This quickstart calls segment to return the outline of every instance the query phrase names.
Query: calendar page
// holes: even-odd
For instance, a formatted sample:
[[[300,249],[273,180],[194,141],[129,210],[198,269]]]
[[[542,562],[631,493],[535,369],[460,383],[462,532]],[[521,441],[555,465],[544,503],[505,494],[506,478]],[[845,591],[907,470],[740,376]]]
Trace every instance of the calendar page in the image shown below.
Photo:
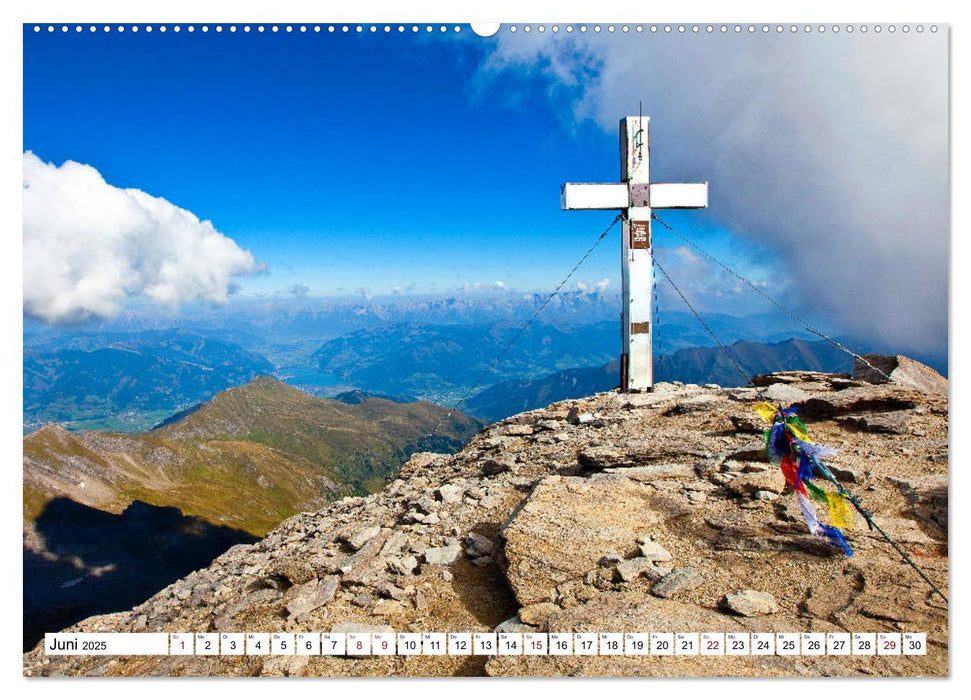
[[[261,16],[146,17],[29,13],[22,20],[23,676],[68,677],[947,677],[949,673],[948,307],[950,226],[949,23],[925,21],[652,22],[646,4],[598,21],[405,21],[404,5],[378,21],[329,21],[322,7],[278,16],[268,4]]]

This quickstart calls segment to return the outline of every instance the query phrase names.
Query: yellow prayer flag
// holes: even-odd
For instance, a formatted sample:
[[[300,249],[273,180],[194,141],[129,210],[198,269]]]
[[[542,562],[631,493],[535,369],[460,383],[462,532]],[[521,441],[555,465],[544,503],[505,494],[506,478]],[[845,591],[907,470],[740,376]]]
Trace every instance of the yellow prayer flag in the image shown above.
[[[812,441],[808,439],[808,434],[799,428],[799,426],[789,421],[788,426],[789,428],[797,439],[801,440],[808,443],[812,443]]]
[[[755,412],[766,421],[772,422],[777,411],[777,407],[767,402],[760,402],[753,407]]]
[[[831,525],[845,531],[853,528],[853,514],[849,502],[837,493],[827,492],[827,496]]]

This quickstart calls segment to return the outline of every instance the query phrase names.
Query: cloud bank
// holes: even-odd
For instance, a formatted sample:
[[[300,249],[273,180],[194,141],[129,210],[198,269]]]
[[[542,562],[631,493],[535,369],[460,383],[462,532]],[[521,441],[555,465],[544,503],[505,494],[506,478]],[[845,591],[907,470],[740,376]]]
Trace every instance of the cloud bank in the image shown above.
[[[50,323],[66,323],[118,314],[128,298],[141,297],[170,307],[194,300],[225,303],[234,288],[234,277],[258,270],[252,254],[215,229],[210,221],[201,221],[193,213],[136,189],[121,189],[106,183],[96,168],[69,160],[60,166],[46,163],[29,151],[23,154],[23,301],[25,313]]]
[[[786,300],[800,311],[829,321],[829,329],[903,351],[946,352],[949,200],[948,185],[948,67],[946,30],[935,34],[789,34],[715,35],[501,34],[479,68],[479,80],[509,91],[542,84],[570,129],[588,121],[615,135],[620,117],[637,113],[639,100],[651,118],[652,174],[657,181],[710,181],[710,209],[703,216],[742,239],[768,248],[782,263],[778,274],[785,277]],[[584,173],[570,172],[563,179],[584,179]]]

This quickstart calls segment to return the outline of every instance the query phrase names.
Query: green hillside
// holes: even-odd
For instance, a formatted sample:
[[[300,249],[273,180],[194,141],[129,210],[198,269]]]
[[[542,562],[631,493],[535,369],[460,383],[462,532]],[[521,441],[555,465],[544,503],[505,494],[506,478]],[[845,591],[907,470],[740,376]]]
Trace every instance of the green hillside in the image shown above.
[[[317,399],[271,378],[259,377],[246,385],[223,392],[182,419],[151,431],[133,434],[97,432],[71,433],[57,426],[47,426],[24,438],[24,519],[38,520],[50,500],[62,496],[95,508],[120,514],[134,499],[156,506],[175,506],[185,513],[260,536],[293,513],[317,508],[334,498],[378,490],[411,454],[420,450],[455,451],[483,425],[479,421],[459,413],[451,416],[432,439],[424,439],[446,413],[446,409],[425,402],[399,403],[373,397],[351,405],[337,401]]]

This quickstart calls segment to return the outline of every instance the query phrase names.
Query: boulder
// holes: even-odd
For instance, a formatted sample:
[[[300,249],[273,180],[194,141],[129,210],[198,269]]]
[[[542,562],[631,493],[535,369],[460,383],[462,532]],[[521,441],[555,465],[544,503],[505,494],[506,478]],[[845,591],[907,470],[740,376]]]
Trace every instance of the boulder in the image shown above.
[[[948,479],[946,474],[931,475],[906,478],[890,478],[891,482],[895,484],[908,500],[913,513],[919,518],[925,522],[947,532],[948,528]]]
[[[679,593],[693,589],[700,585],[703,581],[703,577],[694,569],[690,567],[681,567],[673,570],[657,582],[651,591],[653,595],[664,598],[671,598]]]
[[[875,433],[900,434],[908,434],[910,430],[911,417],[907,412],[899,411],[862,415],[851,415],[843,418],[839,421],[858,430]]]
[[[494,546],[492,540],[476,532],[471,532],[465,537],[466,551],[469,556],[474,558],[493,554]]]
[[[606,473],[621,474],[627,478],[643,482],[648,482],[663,479],[693,479],[696,475],[695,467],[688,464],[672,464],[652,464],[644,466],[605,469]]]
[[[443,566],[448,566],[454,563],[462,554],[462,549],[457,543],[445,546],[430,548],[425,551],[424,558],[426,563],[430,565]]]
[[[532,492],[499,532],[505,542],[504,551],[507,562],[506,576],[521,606],[556,600],[558,586],[568,581],[582,579],[587,572],[597,568],[602,557],[609,552],[625,552],[635,547],[638,534],[653,530],[661,518],[650,507],[651,488],[628,479],[619,478],[606,481],[593,481],[579,477],[549,476],[539,481]]]
[[[640,548],[641,556],[652,562],[663,562],[670,561],[672,557],[670,553],[661,545],[657,542],[652,540],[641,541]]]
[[[854,378],[875,384],[881,384],[889,381],[895,384],[927,393],[947,395],[949,382],[929,366],[901,355],[879,355],[869,354],[861,356],[865,362],[858,358],[854,362]]]
[[[629,582],[633,581],[642,576],[654,581],[658,581],[670,572],[670,569],[657,566],[651,559],[644,557],[636,557],[632,559],[624,561],[617,565],[616,570],[618,578],[622,581]]]
[[[772,614],[778,612],[778,605],[773,595],[769,593],[748,589],[726,595],[720,602],[720,606],[727,611],[746,617]]]
[[[380,526],[375,524],[371,526],[354,531],[344,538],[344,542],[352,549],[356,551],[360,550],[366,544],[380,532]]]
[[[288,591],[286,608],[292,618],[300,617],[321,607],[333,600],[339,584],[339,578],[335,576],[328,576],[322,579],[317,579],[295,586]]]
[[[763,392],[763,397],[768,401],[778,404],[789,406],[796,404],[800,404],[811,396],[805,391],[795,386],[783,383],[776,383],[768,386]]]
[[[441,501],[447,504],[457,504],[461,502],[465,492],[465,488],[455,484],[445,484],[438,488],[436,492]]]

